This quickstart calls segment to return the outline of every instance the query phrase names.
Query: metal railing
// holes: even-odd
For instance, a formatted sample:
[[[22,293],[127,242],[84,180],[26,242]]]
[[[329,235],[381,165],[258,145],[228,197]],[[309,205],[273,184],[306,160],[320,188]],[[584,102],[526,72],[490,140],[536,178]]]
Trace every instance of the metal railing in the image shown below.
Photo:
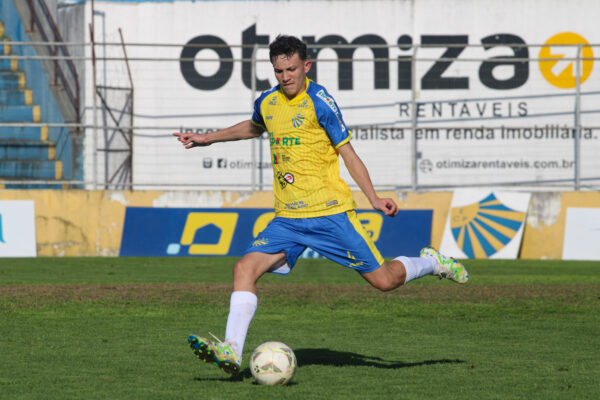
[[[434,184],[423,182],[419,163],[422,159],[420,141],[416,139],[417,132],[438,129],[474,129],[473,122],[492,130],[502,130],[505,126],[502,118],[472,118],[465,122],[455,118],[443,119],[424,118],[419,115],[419,107],[437,100],[422,99],[421,77],[417,73],[420,63],[489,62],[491,58],[465,57],[428,57],[420,55],[420,50],[436,46],[414,44],[401,60],[388,54],[384,57],[320,58],[314,63],[320,65],[335,63],[338,69],[345,63],[374,63],[373,73],[377,70],[375,63],[408,63],[410,74],[410,88],[405,90],[406,98],[402,101],[383,102],[378,104],[341,106],[344,113],[363,108],[394,108],[407,107],[407,114],[387,121],[377,121],[353,125],[357,127],[370,125],[400,127],[404,128],[410,144],[410,181],[396,184],[391,183],[375,184],[378,189],[438,189],[459,186],[452,183],[439,182]],[[582,91],[582,63],[600,61],[599,57],[583,57],[582,50],[584,46],[579,43],[575,57],[563,57],[561,61],[573,61],[576,84],[572,91],[565,93],[526,94],[485,98],[479,97],[468,97],[460,99],[446,98],[438,101],[447,104],[458,101],[469,102],[482,101],[531,99],[537,97],[548,99],[564,97],[570,106],[533,116],[541,118],[573,117],[570,124],[560,126],[574,132],[572,143],[573,165],[571,177],[556,179],[514,179],[503,182],[493,182],[494,186],[516,185],[564,187],[577,190],[600,187],[600,170],[582,176],[581,153],[581,129],[590,129],[598,134],[600,123],[582,125],[582,115],[600,114],[600,101],[587,109],[582,109],[582,99],[599,95],[600,91]],[[180,183],[174,181],[154,182],[144,181],[112,182],[109,175],[104,174],[104,181],[99,173],[95,172],[91,178],[80,182],[88,186],[111,188],[209,188],[242,188],[254,190],[268,189],[270,185],[265,179],[264,168],[256,167],[248,181],[232,183],[220,182],[205,183],[201,181]],[[204,127],[193,122],[189,125],[180,121],[202,117],[227,115],[237,118],[247,118],[248,113],[239,112],[180,114],[151,116],[178,123],[149,125],[143,123],[144,111],[137,114],[132,112],[132,124],[127,127],[127,138],[140,138],[161,140],[169,137],[171,132],[188,129],[195,130]],[[129,63],[151,65],[166,63],[215,62],[215,58],[150,56],[141,55],[126,58]],[[124,62],[126,57],[96,56],[70,57],[68,53],[60,54],[56,52],[45,55],[18,57],[24,60],[35,59],[58,61],[87,61]],[[258,63],[269,63],[268,59],[258,57],[258,50],[264,50],[264,46],[252,45],[251,58],[222,58],[219,62],[250,63],[250,77],[256,77]],[[126,46],[130,48],[147,48],[193,47],[214,49],[220,45],[133,43],[116,43],[100,43],[104,46]],[[60,126],[84,129],[89,135],[93,130],[95,138],[100,130],[115,130],[115,125],[96,122],[67,123]],[[493,57],[493,63],[508,63],[555,62],[557,58],[531,57]],[[264,146],[259,142],[251,147],[250,161],[259,167],[268,156],[264,151]],[[58,42],[44,43],[55,48],[65,49],[70,46],[94,46],[90,43],[62,43]],[[248,103],[252,104],[257,95],[256,79],[250,79],[251,88],[247,91]],[[497,45],[504,48],[539,48],[545,45],[526,45],[516,43]],[[102,107],[88,105],[84,109],[96,116]],[[529,129],[533,126],[513,123],[509,127],[513,129]],[[463,182],[460,186],[481,186],[481,183]],[[359,47],[356,45],[335,45],[336,49]],[[104,101],[104,110],[111,115],[111,105]],[[97,159],[93,162],[94,170],[98,171],[101,160]],[[96,84],[92,90],[97,93],[99,89],[108,85]],[[386,45],[371,45],[372,48],[393,48]],[[21,124],[18,126],[39,126],[39,124]],[[132,86],[135,79],[135,68],[133,68]],[[233,49],[250,46],[228,46]],[[470,45],[467,47],[484,47],[484,45]],[[97,145],[94,154],[102,150]],[[133,158],[137,149],[132,146]],[[118,121],[117,117],[112,116],[113,122]],[[600,45],[588,45],[600,49]],[[131,169],[136,166],[132,160]],[[444,47],[453,47],[450,43]],[[5,123],[0,126],[11,126]]]

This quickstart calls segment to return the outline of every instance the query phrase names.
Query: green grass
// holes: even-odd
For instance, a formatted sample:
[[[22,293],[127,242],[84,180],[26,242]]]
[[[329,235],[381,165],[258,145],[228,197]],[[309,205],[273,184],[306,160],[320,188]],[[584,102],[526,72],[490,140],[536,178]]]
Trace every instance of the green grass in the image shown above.
[[[471,280],[465,287],[427,277],[390,293],[379,293],[351,271],[324,260],[301,260],[289,276],[266,275],[259,283],[259,307],[250,329],[244,353],[246,360],[254,347],[267,340],[283,341],[294,349],[300,366],[291,385],[284,387],[261,387],[253,382],[246,363],[240,376],[232,378],[194,358],[185,340],[189,334],[224,333],[231,287],[231,258],[42,258],[34,259],[3,259],[0,265],[0,399],[368,399],[599,399],[600,391],[600,263],[549,261],[469,261]]]

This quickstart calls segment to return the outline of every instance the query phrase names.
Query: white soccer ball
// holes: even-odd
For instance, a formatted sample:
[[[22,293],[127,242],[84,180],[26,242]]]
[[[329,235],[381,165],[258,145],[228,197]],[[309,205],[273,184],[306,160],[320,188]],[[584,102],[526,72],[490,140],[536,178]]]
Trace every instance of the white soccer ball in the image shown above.
[[[257,382],[262,385],[284,385],[290,382],[294,375],[296,370],[297,363],[295,355],[291,349],[283,343],[275,341],[270,341],[262,344],[255,349],[251,357],[250,364],[251,372]]]

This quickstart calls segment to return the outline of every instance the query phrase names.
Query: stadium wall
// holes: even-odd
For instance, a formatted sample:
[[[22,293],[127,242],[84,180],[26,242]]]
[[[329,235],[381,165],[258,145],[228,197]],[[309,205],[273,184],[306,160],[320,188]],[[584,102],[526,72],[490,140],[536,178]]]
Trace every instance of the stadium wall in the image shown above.
[[[191,1],[95,1],[94,18],[98,85],[119,86],[128,77],[118,64],[102,58],[122,57],[122,48],[103,44],[120,42],[119,27],[126,42],[149,45],[127,45],[135,91],[133,158],[133,184],[139,189],[214,187],[265,189],[259,182],[271,182],[269,141],[240,141],[203,149],[202,154],[184,152],[169,134],[176,130],[204,133],[250,118],[252,99],[275,83],[266,47],[258,49],[253,73],[252,45],[265,45],[281,32],[298,35],[314,46],[312,77],[331,92],[352,132],[352,144],[368,166],[376,187],[414,190],[412,162],[418,155],[417,182],[423,188],[445,188],[449,186],[544,182],[568,185],[574,178],[574,158],[579,157],[582,182],[600,182],[600,113],[597,106],[600,96],[597,62],[600,34],[595,16],[600,15],[600,2],[587,0],[513,0],[500,2],[492,0],[444,1],[440,0],[306,1]],[[73,0],[60,9],[70,38],[89,41],[88,24],[92,23],[91,1]],[[85,182],[103,181],[103,161],[94,155],[98,145],[91,129],[86,132]],[[93,68],[86,61],[86,125],[93,125]],[[576,105],[575,61],[578,45],[584,53],[580,83],[580,107]],[[581,151],[576,154],[573,137],[579,108]],[[179,172],[188,169],[205,172],[190,176]],[[345,43],[359,45],[356,49],[336,47]],[[203,50],[191,45],[211,44]],[[410,56],[418,58],[411,70]],[[87,46],[85,55],[91,58],[91,46]],[[341,166],[344,179],[350,174]],[[413,117],[418,130],[413,132]]]
[[[6,190],[0,192],[0,200],[32,200],[35,204],[37,251],[38,256],[118,256],[126,208],[130,207],[187,208],[271,208],[273,203],[273,192],[193,191],[100,191]],[[561,259],[567,207],[600,208],[600,192],[537,192],[532,194],[520,255],[524,259]],[[440,245],[452,198],[452,192],[381,192],[381,195],[394,198],[402,209],[433,209],[432,243],[435,247]],[[369,209],[369,203],[361,192],[354,192],[358,208]]]

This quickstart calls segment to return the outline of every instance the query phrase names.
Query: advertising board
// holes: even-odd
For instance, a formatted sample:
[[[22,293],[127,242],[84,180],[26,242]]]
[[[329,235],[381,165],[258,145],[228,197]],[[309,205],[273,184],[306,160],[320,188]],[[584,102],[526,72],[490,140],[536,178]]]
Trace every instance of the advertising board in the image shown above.
[[[126,211],[120,251],[121,256],[242,256],[254,237],[263,230],[274,216],[272,209],[210,209],[127,207]],[[385,217],[382,213],[372,210],[357,210],[358,217],[384,257],[396,257],[400,255],[417,255],[421,248],[430,244],[433,210],[401,210],[395,218]]]

